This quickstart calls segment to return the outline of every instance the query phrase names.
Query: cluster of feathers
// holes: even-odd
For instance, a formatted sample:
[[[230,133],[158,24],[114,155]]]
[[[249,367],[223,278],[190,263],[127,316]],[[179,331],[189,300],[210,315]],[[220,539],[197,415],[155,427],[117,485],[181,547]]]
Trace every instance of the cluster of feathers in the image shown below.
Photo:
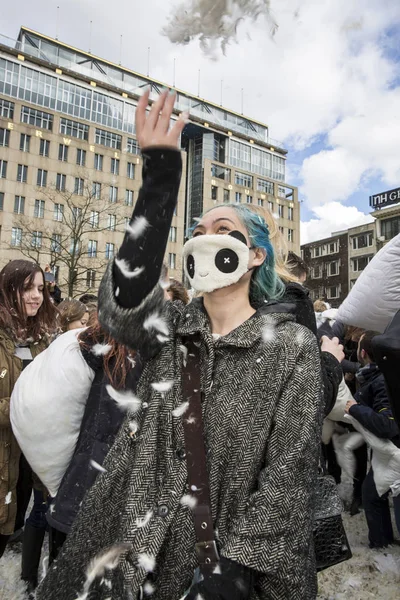
[[[198,37],[202,51],[212,58],[216,58],[216,51],[219,44],[224,55],[228,44],[235,41],[239,24],[244,20],[256,21],[260,16],[265,17],[269,23],[271,35],[275,33],[278,27],[271,13],[270,0],[186,0],[175,7],[167,25],[163,28],[162,33],[167,36],[172,43],[181,44],[187,44]]]

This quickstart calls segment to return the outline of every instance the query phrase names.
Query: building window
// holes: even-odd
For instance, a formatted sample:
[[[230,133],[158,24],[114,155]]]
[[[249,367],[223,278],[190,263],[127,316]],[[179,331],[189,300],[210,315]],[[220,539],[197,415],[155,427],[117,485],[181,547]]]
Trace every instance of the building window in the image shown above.
[[[260,198],[258,198],[257,201],[258,206],[263,207],[264,205],[264,200]]]
[[[93,182],[92,190],[92,194],[95,199],[100,199],[101,195],[101,183],[97,182]]]
[[[236,185],[240,185],[248,188],[252,188],[253,186],[253,177],[250,175],[236,171],[235,174],[235,183]]]
[[[0,128],[0,147],[7,147],[9,146],[10,134],[10,130],[9,130],[5,128]]]
[[[373,234],[372,232],[369,232],[356,236],[352,238],[352,246],[353,250],[356,250],[372,246],[373,244]]]
[[[63,204],[55,203],[54,206],[54,220],[57,221],[62,222],[63,220],[64,206]]]
[[[50,141],[45,139],[40,139],[40,147],[39,154],[44,157],[49,157],[49,155]]]
[[[128,138],[127,143],[127,148],[126,150],[128,153],[140,155],[140,152],[139,146],[137,140],[130,138]]]
[[[88,245],[88,257],[91,258],[96,258],[97,254],[97,241],[95,240],[89,240]]]
[[[118,187],[112,186],[110,186],[109,191],[109,200],[111,203],[115,203],[117,202],[118,194]]]
[[[39,169],[38,168],[37,179],[37,186],[40,187],[46,187],[47,183],[47,177],[48,173],[47,170]]]
[[[23,133],[21,133],[20,138],[20,151],[27,152],[31,151],[30,150],[30,144],[31,136]]]
[[[321,246],[317,246],[313,248],[312,248],[311,252],[312,256],[312,258],[316,258],[322,256],[322,248]]]
[[[72,209],[73,221],[74,226],[77,225],[79,226],[80,222],[81,224],[82,214],[82,209],[79,207],[75,207],[75,205]]]
[[[132,179],[136,178],[135,177],[135,167],[134,163],[128,162],[127,165],[127,178]]]
[[[393,238],[400,233],[400,217],[394,217],[394,218],[382,220],[380,226],[381,224],[381,235],[385,240],[389,240]]]
[[[133,191],[131,190],[126,190],[125,199],[125,205],[128,206],[133,206]]]
[[[114,255],[114,243],[106,243],[106,249],[105,253],[106,259],[110,259],[109,260],[113,259]]]
[[[79,253],[81,249],[81,242],[76,235],[71,236],[69,252],[72,256],[77,256]]]
[[[339,261],[334,261],[329,263],[328,262],[328,267],[327,272],[328,270],[328,276],[335,276],[339,274]]]
[[[96,286],[96,271],[92,269],[88,269],[86,275],[86,284],[88,288],[95,288]]]
[[[274,205],[272,201],[268,201],[268,209],[272,214],[274,211]]]
[[[246,201],[248,204],[252,204],[253,201],[253,197],[250,195],[246,195]]]
[[[22,243],[22,229],[17,227],[13,227],[11,233],[11,246],[16,247],[20,247]]]
[[[122,146],[122,137],[121,135],[96,128],[95,133],[95,143],[97,144],[106,146],[117,150],[121,150]]]
[[[14,213],[17,214],[24,214],[25,202],[25,197],[16,195],[15,197],[14,206]]]
[[[321,265],[317,265],[311,268],[311,278],[313,279],[317,279],[322,277],[322,270]]]
[[[99,212],[97,211],[91,211],[89,223],[92,228],[98,228],[99,226]]]
[[[224,189],[223,192],[223,202],[225,203],[229,203],[230,201],[230,190],[228,189]]]
[[[278,206],[278,217],[280,218],[284,218],[284,206],[280,204]]]
[[[293,209],[292,207],[288,207],[288,218],[287,216],[288,220],[289,220],[293,221],[294,217]]]
[[[6,178],[7,172],[7,161],[3,160],[0,160],[0,179],[2,178]]]
[[[110,214],[108,216],[108,222],[107,229],[111,231],[115,231],[116,227],[116,215]]]
[[[337,286],[331,286],[327,288],[327,299],[336,299],[340,297],[340,285],[335,285]]]
[[[34,231],[33,233],[32,231],[31,247],[36,248],[41,248],[42,246],[42,232],[36,231]]]
[[[217,200],[218,198],[218,187],[212,185],[211,188],[211,199],[213,200]]]
[[[35,200],[34,213],[34,217],[37,218],[44,218],[45,205],[45,201],[43,200]]]
[[[288,234],[287,236],[288,242],[293,242],[294,240],[294,230],[292,229],[288,229]]]
[[[355,272],[359,272],[366,268],[366,267],[372,259],[374,257],[370,256],[363,256],[358,258],[352,259],[352,270]]]
[[[333,254],[338,252],[339,250],[339,243],[337,239],[335,242],[331,242],[325,246],[324,247],[324,253],[329,254]],[[325,250],[326,247],[326,252]]]
[[[350,288],[351,290],[354,286],[357,280],[355,279],[351,280],[350,281]]]
[[[19,164],[17,170],[17,182],[27,183],[27,180],[28,166]]]
[[[84,167],[86,164],[86,151],[78,148],[77,150],[77,154],[76,165]]]
[[[51,131],[53,126],[53,115],[39,110],[23,106],[21,110],[21,122],[40,128],[47,129]]]
[[[84,192],[84,179],[82,178],[77,178],[76,176],[75,180],[74,193],[82,196]]]
[[[68,160],[68,146],[64,144],[59,144],[59,147],[58,160],[65,162],[69,161]]]
[[[103,169],[103,155],[96,153],[94,156],[94,168],[97,170],[102,171]]]
[[[13,120],[14,115],[14,103],[3,99],[0,99],[0,117],[2,117]]]
[[[68,136],[73,137],[87,141],[88,141],[89,131],[89,126],[64,118],[60,118],[60,134]]]
[[[56,253],[60,253],[61,251],[61,234],[53,233],[51,241],[51,251]]]
[[[212,164],[211,167],[211,173],[212,177],[221,179],[229,182],[231,178],[231,170],[228,168],[219,166],[219,165]]]
[[[177,227],[171,226],[173,227],[170,227],[169,237],[169,241],[172,242],[176,242],[177,240]]]
[[[237,203],[241,203],[242,199],[242,193],[240,192],[235,192],[235,202]]]
[[[176,267],[176,254],[174,253],[169,253],[168,265],[170,269],[175,269]]]
[[[66,188],[66,175],[64,174],[57,173],[56,180],[56,188],[58,191],[65,192]]]
[[[115,158],[111,158],[111,173],[114,175],[119,175],[120,161],[120,160]]]
[[[4,192],[0,192],[0,211],[3,211],[4,205]]]
[[[280,226],[279,225],[279,230],[282,235],[284,234],[284,227]]]
[[[257,179],[257,190],[268,194],[273,195],[274,191],[273,183],[272,182],[261,179]]]

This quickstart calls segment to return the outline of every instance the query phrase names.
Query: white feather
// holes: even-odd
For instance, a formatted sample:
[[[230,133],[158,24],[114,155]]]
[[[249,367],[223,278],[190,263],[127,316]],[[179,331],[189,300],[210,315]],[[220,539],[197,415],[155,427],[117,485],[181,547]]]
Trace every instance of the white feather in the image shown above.
[[[152,595],[155,592],[155,588],[150,582],[146,582],[143,587],[144,594],[148,596]]]
[[[187,410],[189,407],[189,401],[186,401],[177,406],[172,412],[173,416],[178,417],[182,416]]]
[[[162,382],[152,383],[151,385],[155,391],[159,392],[164,393],[168,392],[172,388],[174,384],[174,380],[167,380]]]
[[[137,432],[139,428],[138,423],[135,421],[131,421],[129,424],[129,428],[131,432],[132,435],[135,435]]]
[[[197,505],[197,500],[194,496],[187,494],[182,497],[180,501],[180,504],[189,508],[192,509]]]
[[[141,406],[141,400],[135,396],[132,392],[128,391],[118,391],[114,389],[111,385],[107,385],[106,388],[107,392],[112,399],[117,403],[121,410],[125,410],[134,413],[138,412]]]
[[[165,336],[168,336],[169,334],[168,326],[165,320],[161,317],[160,317],[158,313],[153,313],[144,321],[143,326],[146,330],[154,329],[159,332]]]
[[[188,349],[186,346],[182,345],[180,345],[179,348],[183,355],[183,366],[185,366],[187,365]]]
[[[96,555],[89,565],[86,572],[86,580],[83,589],[82,594],[75,599],[78,600],[85,600],[87,599],[90,587],[97,577],[98,578],[103,577],[106,570],[111,570],[117,567],[121,555],[131,549],[131,545],[126,543],[121,543],[111,547],[111,548]]]
[[[269,342],[273,340],[275,336],[275,325],[270,323],[269,323],[264,326],[264,327],[262,331],[262,339],[264,343],[265,343]]]
[[[110,344],[96,344],[91,348],[91,352],[96,356],[102,356],[107,354],[111,351],[112,347]]]
[[[221,568],[219,564],[219,562],[214,569],[213,572],[213,574],[217,575],[221,575],[222,573]]]
[[[149,554],[145,553],[142,553],[138,555],[138,564],[139,568],[143,568],[146,572],[153,572],[155,568],[156,564],[156,562],[155,557]]]
[[[137,277],[144,271],[144,267],[136,267],[133,271],[131,270],[130,269],[129,263],[124,259],[117,259],[116,257],[115,262],[116,265],[124,276],[125,278],[130,279]]]
[[[169,341],[169,338],[165,336],[159,334],[159,335],[156,336],[158,341],[162,342],[160,343],[165,343]]]
[[[94,460],[90,460],[90,465],[95,469],[102,473],[105,473],[106,471],[107,470],[95,461]]]
[[[7,505],[11,503],[12,499],[12,493],[13,492],[9,491],[6,496],[5,499],[5,504]]]
[[[134,239],[135,239],[141,236],[149,226],[148,220],[144,216],[140,216],[135,218],[133,222],[127,225],[126,232]]]
[[[153,513],[152,511],[148,511],[143,519],[138,518],[137,520],[136,518],[136,525],[138,528],[142,528],[146,526],[149,522],[151,519],[153,515]]]

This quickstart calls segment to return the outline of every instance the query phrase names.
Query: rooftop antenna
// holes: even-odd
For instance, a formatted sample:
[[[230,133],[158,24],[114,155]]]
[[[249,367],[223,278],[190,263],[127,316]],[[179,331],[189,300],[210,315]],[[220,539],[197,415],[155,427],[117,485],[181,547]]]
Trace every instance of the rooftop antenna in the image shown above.
[[[201,71],[199,68],[198,73],[198,97],[200,97],[200,91],[201,75]]]
[[[90,22],[89,42],[89,53],[91,53],[91,49],[92,35],[92,19]]]
[[[121,67],[122,61],[122,48],[123,40],[123,36],[121,33],[120,40],[120,53],[119,64]]]
[[[176,85],[176,58],[174,58],[173,61],[173,86],[175,89]]]
[[[220,105],[222,108],[223,102],[223,79],[221,79],[220,94]]]
[[[56,21],[56,35],[55,39],[58,40],[59,31],[59,6],[57,6]]]
[[[148,47],[148,53],[147,70],[147,77],[151,76],[150,75],[150,55],[151,47]]]

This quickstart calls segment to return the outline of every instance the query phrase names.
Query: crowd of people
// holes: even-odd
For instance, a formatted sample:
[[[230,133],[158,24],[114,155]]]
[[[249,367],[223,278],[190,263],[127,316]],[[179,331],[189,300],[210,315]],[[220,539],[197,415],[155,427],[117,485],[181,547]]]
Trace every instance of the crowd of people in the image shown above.
[[[143,157],[143,184],[117,258],[109,264],[97,295],[63,300],[50,269],[25,260],[11,261],[0,274],[0,557],[8,544],[22,543],[21,578],[27,583],[27,597],[40,600],[137,599],[148,596],[158,600],[303,600],[317,598],[317,571],[350,557],[341,538],[339,554],[334,552],[336,528],[326,529],[324,563],[319,558],[315,522],[322,528],[321,507],[315,515],[320,473],[338,485],[344,472],[354,480],[350,514],[365,513],[371,548],[384,548],[395,542],[388,497],[392,491],[395,520],[400,533],[400,474],[390,462],[400,447],[400,432],[391,406],[398,389],[379,366],[385,341],[381,332],[366,331],[341,322],[323,299],[312,304],[306,288],[307,266],[292,252],[286,257],[274,218],[265,210],[242,205],[218,205],[199,218],[182,253],[187,286],[169,278],[163,260],[181,177],[181,155],[177,144],[185,122],[184,116],[170,129],[174,96],[163,93],[147,115],[148,93],[141,98],[136,113],[136,131]],[[43,581],[39,582],[40,561],[46,530],[49,534],[49,567]],[[385,348],[385,360],[397,360],[398,346],[392,344],[392,355]],[[341,518],[328,507],[326,519]]]

